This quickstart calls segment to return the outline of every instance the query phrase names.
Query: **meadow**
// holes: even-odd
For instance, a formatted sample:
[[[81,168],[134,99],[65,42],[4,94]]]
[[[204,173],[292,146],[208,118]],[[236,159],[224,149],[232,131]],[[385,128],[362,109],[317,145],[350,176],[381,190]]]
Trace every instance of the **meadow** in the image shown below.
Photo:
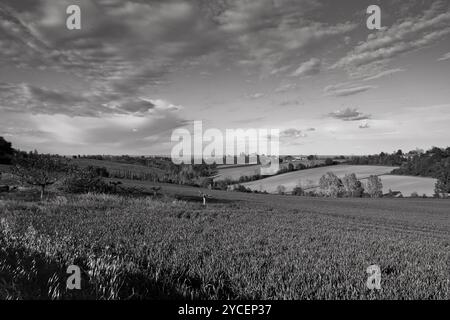
[[[98,194],[70,195],[52,195],[42,202],[33,197],[17,200],[13,194],[0,200],[0,299],[292,299],[449,299],[450,202],[443,199],[331,199],[252,194],[211,190],[212,199],[205,208],[201,204],[197,188],[163,185],[163,195],[157,197],[127,197]],[[83,269],[82,290],[69,291],[65,289],[66,267],[74,263]],[[366,267],[377,263],[382,269],[382,291],[373,291],[366,289]]]

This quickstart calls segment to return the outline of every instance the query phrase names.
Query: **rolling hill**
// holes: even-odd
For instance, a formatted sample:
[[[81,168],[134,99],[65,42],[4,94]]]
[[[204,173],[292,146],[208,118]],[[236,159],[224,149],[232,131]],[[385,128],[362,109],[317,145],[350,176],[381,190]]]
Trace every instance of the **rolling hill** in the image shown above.
[[[253,190],[264,191],[271,193],[275,193],[278,185],[282,185],[286,188],[286,192],[290,192],[295,186],[300,185],[305,189],[314,189],[318,187],[318,183],[321,176],[330,171],[335,173],[338,177],[342,178],[346,174],[355,173],[360,180],[364,182],[367,177],[371,175],[375,175],[380,176],[383,184],[383,192],[387,193],[390,189],[394,191],[400,191],[405,197],[416,191],[419,195],[425,194],[431,197],[434,193],[434,186],[437,180],[432,178],[392,175],[389,174],[396,167],[386,166],[354,165],[336,165],[302,170],[274,176],[259,180],[243,183],[242,185]]]

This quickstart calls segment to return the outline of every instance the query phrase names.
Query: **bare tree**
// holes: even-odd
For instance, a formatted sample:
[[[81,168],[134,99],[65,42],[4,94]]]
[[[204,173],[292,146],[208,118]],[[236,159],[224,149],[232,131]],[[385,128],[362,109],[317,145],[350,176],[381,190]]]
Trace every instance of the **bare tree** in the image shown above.
[[[153,196],[156,197],[157,197],[158,193],[159,190],[160,192],[161,188],[162,187],[157,186],[159,187],[153,187],[151,188],[153,192]]]
[[[32,186],[40,187],[40,197],[42,200],[47,187],[53,184],[63,177],[65,172],[67,169],[67,165],[59,159],[53,158],[51,156],[34,154],[36,155],[25,157],[15,160],[15,164],[13,170],[13,174],[19,177],[24,182]]]

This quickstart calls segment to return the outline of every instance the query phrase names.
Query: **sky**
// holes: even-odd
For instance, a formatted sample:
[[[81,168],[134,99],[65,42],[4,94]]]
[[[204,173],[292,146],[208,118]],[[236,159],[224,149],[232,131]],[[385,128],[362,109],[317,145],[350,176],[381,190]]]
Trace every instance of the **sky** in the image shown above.
[[[170,134],[178,128],[192,128],[193,121],[203,121],[203,129],[279,129],[281,154],[364,154],[449,146],[448,131],[450,120],[450,2],[445,0],[378,1],[374,0],[190,0],[145,1],[141,0],[0,0],[0,134],[20,149],[63,154],[129,154],[136,155],[169,154],[173,145]],[[74,4],[81,8],[81,30],[70,30],[66,27],[67,7]],[[369,30],[366,25],[368,6],[374,4],[381,8],[381,30]]]

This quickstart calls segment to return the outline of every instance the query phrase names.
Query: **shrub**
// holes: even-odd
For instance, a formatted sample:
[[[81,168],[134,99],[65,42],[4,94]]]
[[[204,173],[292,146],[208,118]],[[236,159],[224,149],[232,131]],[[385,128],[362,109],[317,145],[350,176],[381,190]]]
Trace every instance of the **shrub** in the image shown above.
[[[58,189],[63,192],[72,193],[79,193],[98,192],[103,193],[112,191],[112,187],[105,182],[103,180],[94,167],[88,167],[83,169],[76,167],[72,167],[66,177],[62,180],[60,185]]]
[[[281,185],[279,185],[278,187],[277,185],[276,191],[278,194],[283,195],[284,195],[286,190],[285,186]]]
[[[305,192],[301,186],[297,186],[293,189],[292,194],[293,195],[300,196],[304,196],[305,194]]]
[[[234,187],[234,191],[243,192],[250,193],[253,191],[249,188],[244,187],[246,186],[240,185],[238,185]]]

